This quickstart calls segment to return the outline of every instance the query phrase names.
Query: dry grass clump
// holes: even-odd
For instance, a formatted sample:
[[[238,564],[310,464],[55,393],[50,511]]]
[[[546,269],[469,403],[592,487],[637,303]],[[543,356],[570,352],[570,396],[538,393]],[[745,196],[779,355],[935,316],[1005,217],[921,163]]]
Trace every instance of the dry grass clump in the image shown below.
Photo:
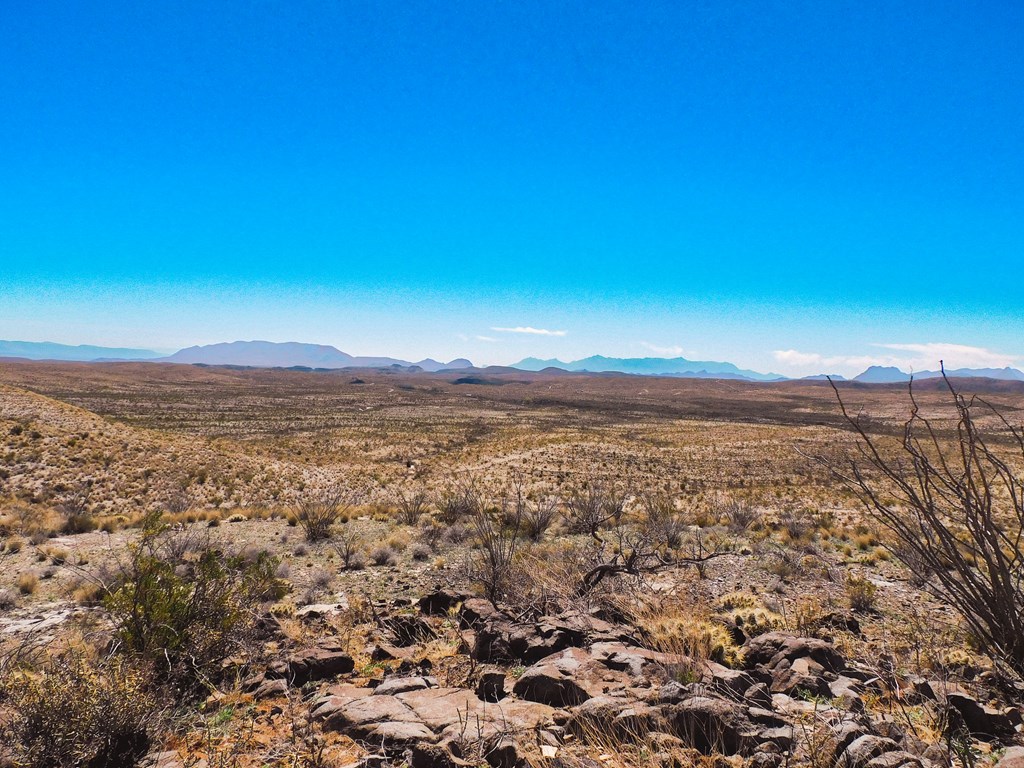
[[[63,565],[68,561],[69,553],[67,549],[61,547],[52,546],[39,549],[40,560],[48,560],[54,565]]]
[[[373,549],[369,555],[370,560],[377,566],[393,566],[397,564],[398,558],[398,553],[391,547],[384,544]]]
[[[39,579],[37,574],[33,571],[28,571],[20,573],[15,582],[18,589],[21,594],[26,595],[34,594],[38,586]]]
[[[0,686],[10,715],[5,724],[6,742],[15,754],[15,764],[45,768],[134,765],[149,749],[151,737],[159,723],[156,698],[150,684],[151,677],[146,670],[120,657],[95,662],[80,651],[69,651],[41,667],[15,669]]]
[[[411,538],[408,532],[400,530],[392,533],[385,541],[385,546],[389,547],[397,553],[402,553],[407,549],[411,542]]]
[[[24,539],[17,535],[10,535],[5,542],[5,549],[8,553],[15,554],[19,552],[23,549],[25,543]]]
[[[105,596],[106,592],[102,584],[90,581],[83,581],[74,586],[71,590],[71,596],[73,601],[79,605],[90,606],[96,606],[101,604]]]
[[[58,536],[62,532],[65,522],[63,516],[55,510],[42,504],[25,504],[20,502],[9,506],[3,519],[3,530],[9,534],[17,533],[24,537],[37,542]]]
[[[14,592],[8,589],[0,589],[0,611],[8,611],[14,608],[17,604],[17,597]]]

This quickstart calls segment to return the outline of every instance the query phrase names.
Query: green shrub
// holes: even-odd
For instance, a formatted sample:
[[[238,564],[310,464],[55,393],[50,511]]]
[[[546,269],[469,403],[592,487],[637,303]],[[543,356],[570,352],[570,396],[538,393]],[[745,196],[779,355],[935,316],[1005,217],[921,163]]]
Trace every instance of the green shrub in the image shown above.
[[[152,662],[157,677],[187,688],[214,677],[223,658],[245,649],[253,640],[259,604],[282,597],[286,587],[275,575],[277,561],[265,552],[253,556],[227,555],[200,535],[172,533],[160,524],[158,513],[146,517],[140,539],[130,546],[130,560],[122,566],[116,585],[108,590],[104,603],[111,615],[123,650]]]
[[[852,610],[859,612],[871,611],[875,607],[877,587],[870,581],[863,577],[850,574],[847,579],[845,590],[848,602]]]

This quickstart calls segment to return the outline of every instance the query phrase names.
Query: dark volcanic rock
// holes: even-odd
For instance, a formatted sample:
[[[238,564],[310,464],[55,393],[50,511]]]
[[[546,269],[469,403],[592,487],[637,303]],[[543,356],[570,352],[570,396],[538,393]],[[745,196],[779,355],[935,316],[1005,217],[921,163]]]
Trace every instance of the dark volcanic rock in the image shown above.
[[[354,661],[339,645],[325,644],[296,651],[287,661],[278,662],[270,666],[265,675],[267,679],[286,679],[290,685],[299,686],[311,681],[327,679],[351,672],[354,668]]]
[[[988,739],[993,739],[1014,734],[1014,728],[1008,716],[1003,712],[984,705],[972,697],[962,693],[949,693],[946,697],[949,706],[959,714],[963,724],[973,736]]]
[[[791,663],[799,658],[810,658],[826,671],[832,673],[841,672],[847,665],[842,655],[831,643],[813,638],[802,638],[778,632],[773,632],[761,635],[749,641],[745,647],[745,667],[749,669],[759,666],[773,668],[783,660]]]
[[[514,694],[524,699],[557,707],[576,706],[591,698],[591,694],[581,685],[580,674],[590,657],[576,648],[568,651],[546,658],[523,673],[513,687]]]
[[[705,696],[696,696],[665,709],[673,733],[689,745],[704,754],[719,752],[726,755],[734,755],[752,751],[755,744],[756,729],[750,721],[741,705],[722,699]]]
[[[475,689],[477,697],[483,701],[494,702],[499,701],[505,697],[505,683],[506,675],[502,669],[495,667],[486,667],[479,672]]]

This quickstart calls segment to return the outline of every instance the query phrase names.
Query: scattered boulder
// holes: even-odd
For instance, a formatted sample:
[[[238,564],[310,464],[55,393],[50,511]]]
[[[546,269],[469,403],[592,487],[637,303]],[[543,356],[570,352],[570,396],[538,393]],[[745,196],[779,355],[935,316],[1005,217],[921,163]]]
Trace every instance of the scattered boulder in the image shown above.
[[[553,710],[541,704],[522,701],[511,701],[495,704],[480,701],[472,690],[434,687],[427,678],[404,678],[385,683],[375,689],[361,689],[366,692],[354,696],[355,691],[340,687],[314,704],[313,718],[322,722],[325,729],[339,731],[357,740],[380,747],[391,753],[413,747],[423,750],[414,765],[458,765],[458,751],[452,752],[449,747],[472,740],[497,739],[510,733],[532,732],[550,720]],[[391,682],[403,683],[414,687],[399,691],[399,684],[382,693],[381,688]],[[442,749],[424,749],[435,745]]]
[[[974,736],[989,740],[1012,735],[1015,730],[1009,716],[1004,712],[982,704],[972,697],[964,693],[947,693],[946,700],[950,708],[958,714],[964,727]]]
[[[290,685],[301,686],[308,682],[332,678],[351,672],[354,668],[354,660],[338,645],[327,643],[315,647],[303,649],[294,653],[287,661],[278,662],[270,666],[265,674],[267,679],[286,679]]]
[[[313,620],[320,619],[343,612],[349,608],[349,603],[345,598],[335,603],[322,603],[305,605],[297,609],[295,613],[296,617],[302,620]]]
[[[513,693],[520,698],[557,707],[576,706],[591,698],[591,694],[584,688],[580,674],[591,657],[580,649],[569,649],[560,653],[548,657],[526,670],[513,686]]]
[[[282,678],[277,679],[264,679],[253,693],[254,699],[260,700],[282,695],[286,695],[288,691],[288,681]]]
[[[424,614],[431,615],[446,615],[453,609],[466,599],[465,595],[449,592],[439,589],[422,597],[418,603],[419,608]]]
[[[840,754],[836,764],[841,768],[865,768],[870,761],[886,753],[898,751],[898,745],[890,739],[870,734],[864,734],[853,740]]]
[[[436,679],[427,677],[405,677],[403,678],[391,678],[384,681],[374,688],[372,695],[376,696],[381,695],[394,695],[411,691],[424,689],[438,686]]]
[[[478,698],[483,701],[494,702],[499,701],[505,697],[505,682],[506,676],[504,671],[497,667],[484,667],[478,674],[475,692]]]
[[[823,755],[832,768],[932,768],[942,751],[908,734],[892,721],[866,715],[862,694],[883,686],[871,668],[851,666],[829,641],[774,632],[746,641],[743,670],[646,649],[631,641],[626,631],[600,618],[572,612],[519,622],[486,601],[440,590],[419,600],[420,613],[387,614],[396,604],[383,605],[380,625],[389,637],[366,650],[376,659],[401,660],[382,681],[367,686],[333,685],[314,703],[313,719],[414,768],[464,768],[485,763],[494,768],[516,768],[536,759],[536,750],[546,749],[544,760],[554,760],[568,740],[585,740],[597,733],[647,745],[656,763],[681,749],[706,755],[743,756],[754,768],[780,768],[796,748],[795,723],[810,717],[834,730]],[[421,644],[435,635],[427,616],[457,613],[467,651],[477,660],[521,661],[530,665],[507,691],[506,670],[494,665],[480,667],[468,688],[440,688],[428,662],[413,663]],[[297,651],[242,686],[257,699],[288,694],[289,688],[351,672],[355,664],[341,646],[327,642]],[[921,703],[932,701],[949,708],[974,737],[989,739],[1010,737],[1021,720],[1018,709],[999,710],[982,703],[952,683],[937,689],[922,677],[897,680],[902,693]],[[1007,753],[999,768],[1024,768],[1024,754]],[[671,679],[680,668],[686,668],[688,684]]]
[[[809,657],[799,657],[787,665],[784,661],[779,663],[774,669],[770,690],[774,693],[782,693],[790,695],[806,694],[823,698],[831,698],[830,682],[825,678],[825,671],[824,667]]]
[[[820,639],[798,637],[779,632],[763,634],[748,641],[744,648],[745,667],[750,669],[760,666],[770,668],[778,666],[781,661],[791,662],[801,658],[810,658],[829,673],[839,673],[847,667],[844,657],[832,644]]]
[[[747,672],[731,669],[715,662],[706,662],[703,682],[711,689],[726,695],[735,696],[741,695],[751,687],[755,682],[752,676]]]
[[[694,696],[678,704],[670,706],[666,711],[673,734],[703,754],[718,752],[725,755],[734,755],[751,751],[755,743],[756,730],[740,704],[707,696]]]
[[[662,669],[666,667],[693,664],[688,658],[677,654],[664,653],[634,646],[628,646],[620,642],[595,642],[590,647],[590,655],[609,669],[628,673],[633,677],[638,678],[648,673],[655,668]]]
[[[380,623],[384,629],[394,639],[394,644],[401,648],[407,648],[436,638],[436,634],[428,622],[418,615],[406,614],[398,614],[381,619]]]

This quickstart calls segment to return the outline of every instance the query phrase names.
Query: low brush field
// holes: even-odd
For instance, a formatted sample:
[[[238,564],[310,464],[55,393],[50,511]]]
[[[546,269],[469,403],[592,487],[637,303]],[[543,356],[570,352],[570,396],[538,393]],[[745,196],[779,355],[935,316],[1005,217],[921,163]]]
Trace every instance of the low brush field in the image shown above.
[[[829,382],[760,383],[647,377],[487,371],[430,374],[391,370],[299,371],[133,363],[89,364],[1,361],[0,366],[0,765],[49,766],[520,766],[843,766],[847,768],[1006,764],[1021,737],[1023,687],[1006,644],[995,646],[947,596],[914,551],[863,504],[863,493],[839,476],[862,446]],[[944,381],[906,386],[839,384],[839,397],[887,462],[903,461],[904,422],[914,413],[934,426],[934,450],[956,450],[958,414]],[[1013,475],[1022,457],[1011,428],[1024,420],[1024,385],[967,379],[952,384],[992,405],[974,410],[974,424]],[[991,494],[1004,538],[997,546],[1020,569],[1013,499],[997,488]],[[988,567],[962,525],[964,567],[985,575]],[[864,472],[884,503],[898,503],[876,466]]]

